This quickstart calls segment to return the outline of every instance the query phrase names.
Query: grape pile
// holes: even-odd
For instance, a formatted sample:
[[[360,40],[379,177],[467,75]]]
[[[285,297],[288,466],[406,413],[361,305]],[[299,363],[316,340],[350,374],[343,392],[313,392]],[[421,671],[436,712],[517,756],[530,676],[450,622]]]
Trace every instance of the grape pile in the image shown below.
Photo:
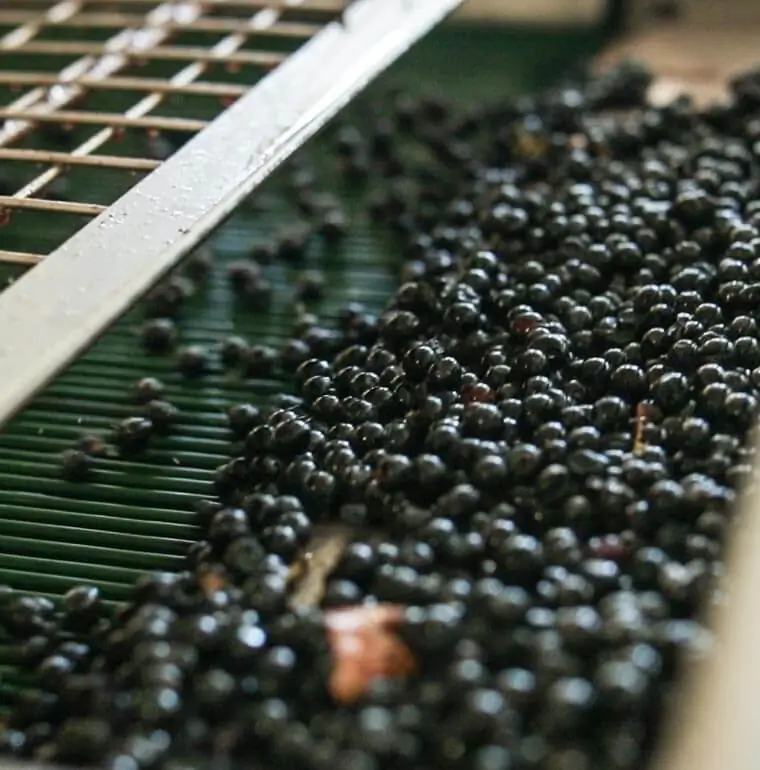
[[[292,372],[295,390],[270,408],[239,403],[228,413],[232,459],[217,470],[214,494],[197,506],[203,538],[190,549],[186,573],[145,575],[129,604],[108,619],[95,587],[72,588],[59,612],[49,600],[0,591],[0,626],[19,640],[18,658],[39,685],[21,696],[0,741],[5,752],[120,770],[249,767],[315,770],[638,770],[649,759],[684,663],[709,654],[712,638],[699,617],[722,600],[723,549],[739,485],[751,479],[754,453],[750,439],[760,397],[760,73],[735,80],[730,103],[699,111],[685,98],[658,108],[647,103],[648,72],[628,64],[603,77],[462,116],[442,102],[399,97],[368,135],[344,127],[335,142],[341,168],[354,183],[379,168],[387,180],[371,211],[397,235],[403,256],[398,290],[378,317],[353,304],[329,327],[307,314],[281,352],[233,338],[220,342],[221,360],[265,375]],[[120,424],[115,440],[121,452],[141,452],[154,431],[170,429],[174,412],[155,379],[135,388],[146,413]],[[330,526],[343,535],[308,602],[294,606],[292,596],[311,539]],[[347,225],[341,211],[320,204],[303,174],[292,185],[316,232],[339,239]],[[229,271],[243,301],[263,303],[270,288],[256,263]],[[173,349],[177,336],[170,320],[153,320],[143,330],[143,344],[153,352]],[[304,239],[290,232],[260,258],[297,261]],[[203,377],[210,351],[184,348],[178,360],[186,376]],[[79,480],[89,473],[87,449],[69,451],[63,470]],[[298,283],[300,300],[320,296],[325,282],[312,271]],[[149,298],[155,309],[178,295],[175,284]]]

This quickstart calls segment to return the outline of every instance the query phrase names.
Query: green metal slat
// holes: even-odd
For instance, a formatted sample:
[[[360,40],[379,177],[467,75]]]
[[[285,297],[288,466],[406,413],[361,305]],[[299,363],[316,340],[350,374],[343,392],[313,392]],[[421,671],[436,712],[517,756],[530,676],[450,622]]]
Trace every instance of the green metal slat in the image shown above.
[[[159,451],[153,446],[142,455],[140,462],[132,461],[132,468],[147,473],[154,473],[157,467],[166,467],[170,469],[167,479],[170,483],[174,478],[181,482],[196,479],[207,479],[210,472],[218,465],[223,454],[220,447],[214,442],[205,442],[205,446],[193,445],[195,450],[208,449],[207,454],[193,453],[195,462],[185,466],[178,460],[177,453],[182,451],[182,445],[191,441],[179,439],[172,442],[175,446]],[[6,456],[7,467],[30,470],[40,469],[43,474],[50,469],[40,458],[39,452],[25,449],[19,449],[6,445]],[[123,461],[117,458],[101,459],[99,466],[104,481],[113,475],[123,476]],[[218,453],[212,455],[211,451]]]
[[[156,486],[164,480],[162,474],[156,473],[152,483],[146,479],[142,479],[140,485],[126,486],[120,483],[119,476],[112,485],[100,483],[90,483],[86,485],[69,485],[83,488],[76,494],[84,499],[99,500],[106,502],[129,502],[138,507],[145,505],[155,506],[163,504],[187,509],[201,496],[210,492],[211,485],[194,485],[189,489],[180,490],[160,488]],[[57,480],[31,477],[26,478],[11,474],[1,473],[0,484],[3,492],[25,492],[31,485],[39,492],[54,494],[59,493],[64,483]]]
[[[143,469],[141,475],[129,474],[119,467],[116,461],[104,461],[112,466],[99,469],[99,483],[117,485],[128,479],[130,487],[153,490],[157,481],[165,482],[167,486],[189,493],[202,490],[205,482],[211,475],[208,471],[192,468],[182,468],[180,464],[161,467],[154,465],[133,465],[134,469]],[[6,452],[3,461],[4,466],[11,473],[0,473],[0,483],[5,488],[21,480],[23,475],[28,475],[41,484],[49,483],[60,484],[58,469],[41,459],[16,459],[11,452]]]
[[[29,412],[30,416],[40,418],[47,413],[52,412],[59,414],[65,412],[80,416],[85,405],[88,410],[87,421],[97,418],[104,420],[101,425],[110,427],[121,419],[134,415],[136,410],[135,406],[122,403],[114,404],[114,394],[110,394],[110,400],[106,399],[98,403],[80,392],[69,398],[50,394],[40,398],[35,403],[34,413]],[[228,404],[233,403],[232,399],[225,399],[212,411],[208,402],[198,404],[196,399],[191,399],[185,396],[176,396],[171,390],[167,396],[180,411],[178,422],[179,427],[193,426],[193,435],[201,435],[227,437],[226,421],[220,409]]]
[[[61,594],[70,589],[72,585],[81,582],[91,582],[95,579],[100,589],[108,598],[116,600],[124,600],[129,594],[131,585],[134,578],[119,583],[105,577],[88,575],[80,576],[74,572],[68,571],[68,565],[64,563],[57,564],[61,574],[47,573],[37,568],[37,565],[24,565],[27,569],[17,569],[4,558],[3,565],[0,569],[0,582],[10,585],[22,592],[42,593],[46,592]]]
[[[183,513],[169,511],[153,512],[153,518],[129,518],[124,515],[111,515],[77,512],[11,505],[0,503],[0,529],[4,528],[7,522],[16,523],[17,520],[29,525],[27,532],[32,532],[32,525],[38,524],[53,527],[58,531],[63,528],[62,534],[81,534],[77,541],[84,542],[86,537],[91,537],[103,545],[107,545],[107,536],[129,535],[144,539],[149,543],[154,539],[166,538],[185,542],[198,534],[193,522],[194,516],[191,512]],[[62,520],[67,523],[65,527],[61,524]]]
[[[67,575],[80,581],[105,581],[130,585],[141,574],[141,570],[117,566],[98,565],[73,561],[65,559],[54,559],[38,557],[33,558],[11,553],[4,553],[2,570],[17,570],[22,572],[33,573],[54,577],[59,577]]]
[[[228,448],[220,442],[193,442],[193,450],[185,449],[185,445],[190,445],[191,439],[182,437],[163,442],[164,448],[152,445],[147,456],[149,460],[144,461],[151,469],[159,465],[177,466],[175,460],[178,452],[181,452],[185,462],[191,461],[193,467],[210,471],[216,468],[224,459],[227,453],[222,450]],[[8,456],[25,457],[38,457],[40,451],[47,453],[68,448],[72,445],[72,437],[18,436],[5,436],[0,444],[8,450]],[[116,466],[120,461],[116,459],[101,460],[100,467]]]
[[[33,509],[42,515],[47,511],[54,515],[64,511],[68,517],[77,513],[90,517],[111,517],[122,522],[127,522],[133,520],[141,522],[143,526],[152,521],[156,522],[179,523],[186,522],[191,515],[191,507],[158,506],[159,501],[153,506],[135,506],[128,494],[123,500],[106,500],[95,495],[88,499],[86,495],[68,496],[60,494],[49,494],[28,490],[8,492],[0,488],[0,515],[5,510],[9,511]],[[176,503],[176,499],[172,497],[172,503]]]
[[[135,367],[130,377],[124,380],[123,387],[111,389],[107,383],[103,383],[105,388],[93,387],[91,378],[86,378],[87,386],[81,380],[71,383],[54,384],[41,398],[52,396],[85,397],[94,401],[103,401],[110,403],[124,404],[129,400],[128,388],[138,378],[149,376],[156,376],[164,382],[169,392],[182,389],[185,393],[177,393],[176,399],[178,408],[185,406],[192,406],[193,400],[189,394],[194,390],[199,391],[203,388],[199,406],[205,408],[212,406],[221,406],[236,398],[247,398],[259,391],[259,395],[273,395],[281,390],[282,386],[272,382],[241,382],[230,378],[226,380],[222,379],[204,378],[204,383],[183,381],[178,375],[166,375],[161,372],[151,372]]]
[[[102,557],[112,558],[111,549],[122,551],[124,559],[131,559],[134,554],[148,558],[152,561],[173,554],[183,554],[197,532],[193,527],[186,527],[184,539],[155,533],[147,534],[124,533],[111,530],[92,530],[88,528],[67,526],[59,524],[33,522],[26,519],[13,520],[3,517],[0,521],[0,535],[4,550],[12,551],[15,546],[19,547],[22,553],[36,553],[36,544],[52,544],[54,554],[56,549],[60,550],[85,546],[88,550],[82,554],[85,558],[92,548],[103,549]],[[146,569],[155,568],[151,563]]]
[[[175,569],[182,567],[181,549],[173,542],[169,548],[167,542],[156,539],[153,544],[154,549],[165,545],[164,552],[144,552],[108,547],[104,544],[87,544],[87,534],[77,535],[77,542],[67,542],[62,538],[69,533],[61,532],[61,540],[42,539],[30,536],[35,534],[33,526],[29,528],[30,537],[17,537],[7,535],[7,523],[0,530],[5,559],[9,561],[15,555],[33,561],[35,565],[44,563],[48,559],[55,565],[64,562],[81,563],[83,568],[97,569],[101,566],[100,562],[106,562],[108,567],[144,570],[154,570],[171,567]]]

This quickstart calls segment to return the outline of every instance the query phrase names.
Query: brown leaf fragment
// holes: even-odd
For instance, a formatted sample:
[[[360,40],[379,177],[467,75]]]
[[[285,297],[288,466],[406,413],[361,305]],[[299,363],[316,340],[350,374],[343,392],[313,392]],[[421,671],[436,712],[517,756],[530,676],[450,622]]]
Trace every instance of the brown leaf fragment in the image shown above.
[[[379,678],[397,678],[411,675],[417,667],[412,652],[395,631],[403,615],[404,609],[401,605],[381,604],[331,610],[325,614],[327,635],[333,658],[333,667],[328,686],[333,698],[340,703],[347,704],[356,700],[366,693],[373,681]]]

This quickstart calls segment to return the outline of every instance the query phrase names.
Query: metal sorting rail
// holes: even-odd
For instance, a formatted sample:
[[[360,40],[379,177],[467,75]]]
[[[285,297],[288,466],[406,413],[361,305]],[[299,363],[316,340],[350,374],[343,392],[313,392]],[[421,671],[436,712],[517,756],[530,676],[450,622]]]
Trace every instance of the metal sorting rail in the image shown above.
[[[0,261],[33,266],[0,296],[0,425],[6,420],[159,277],[193,247],[259,183],[383,69],[458,5],[462,0],[90,0],[6,0],[0,3],[0,87],[17,90],[13,99],[0,106],[0,169],[16,163],[35,172],[12,190],[0,175],[0,222],[20,210],[73,219],[73,233],[50,252],[5,249],[0,229]],[[56,193],[56,183],[63,174],[82,169],[124,175],[126,192],[116,200],[70,200]],[[164,161],[120,152],[120,136],[137,129],[155,137],[179,134],[193,138]],[[41,149],[39,139],[53,131],[57,137],[75,129],[86,134],[66,151]],[[121,112],[106,112],[92,107],[93,98],[102,92],[131,95]],[[171,96],[182,98],[182,116],[161,115]],[[161,76],[146,77],[140,66],[160,64]],[[203,100],[205,115],[194,115],[193,106]],[[214,114],[208,115],[209,98],[215,100]],[[242,70],[246,78],[231,78]]]
[[[260,70],[278,66],[286,54],[266,50],[266,40],[255,50],[244,49],[252,35],[307,40],[342,9],[339,0],[271,5],[259,2],[150,2],[146,0],[31,2],[20,4],[11,0],[0,5],[0,27],[8,29],[0,40],[0,85],[27,90],[0,108],[0,161],[14,161],[48,166],[11,195],[0,195],[0,206],[8,217],[14,209],[98,216],[106,205],[55,200],[41,194],[71,165],[88,165],[128,172],[150,171],[159,164],[156,160],[98,153],[124,129],[144,129],[155,132],[169,130],[196,133],[206,126],[203,120],[157,116],[153,113],[169,95],[190,97],[214,95],[221,99],[237,99],[245,93],[244,85],[200,80],[212,65],[256,67]],[[83,125],[101,129],[66,153],[18,146],[31,134],[50,125],[65,128]],[[89,109],[83,101],[94,90],[130,90],[136,95],[122,114]],[[166,79],[118,75],[138,69],[145,60],[187,63]],[[209,47],[178,45],[173,40],[179,35],[193,32],[208,35]],[[0,259],[34,265],[43,254],[1,251]],[[318,17],[319,22],[295,22],[282,19],[287,11],[307,8]],[[39,62],[37,72],[7,68],[22,56],[31,56]],[[48,39],[51,31],[65,33],[65,39]],[[62,67],[56,67],[62,56],[68,59]],[[234,16],[242,10],[249,18]],[[103,40],[91,40],[92,33]]]

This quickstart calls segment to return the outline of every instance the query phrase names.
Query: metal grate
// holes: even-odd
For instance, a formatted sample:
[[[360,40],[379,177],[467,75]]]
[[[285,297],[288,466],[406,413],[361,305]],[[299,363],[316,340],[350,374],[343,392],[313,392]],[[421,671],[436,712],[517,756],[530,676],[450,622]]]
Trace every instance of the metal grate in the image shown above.
[[[217,0],[211,2],[136,0],[26,0],[23,6],[12,0],[0,4],[0,63],[0,83],[6,95],[0,108],[0,160],[26,166],[14,169],[2,185],[4,194],[0,194],[0,215],[7,221],[15,210],[33,210],[65,215],[98,216],[111,201],[104,198],[95,202],[61,200],[45,193],[56,179],[71,167],[91,167],[128,174],[151,172],[159,163],[157,159],[102,153],[103,148],[128,130],[192,134],[204,129],[209,112],[208,97],[217,99],[216,112],[245,93],[246,85],[223,80],[216,71],[222,65],[230,74],[246,68],[246,81],[252,83],[265,72],[280,64],[299,45],[315,35],[342,11],[340,0],[304,0],[299,3]],[[88,135],[63,152],[34,148],[36,132],[49,138],[51,125],[65,142],[74,127],[86,127]],[[97,91],[127,91],[124,109],[118,113],[97,109]],[[1,260],[32,265],[44,257],[43,253],[2,250]],[[185,117],[163,115],[159,112],[169,97],[181,97]],[[148,63],[169,64],[175,71],[163,77],[148,77],[139,71]],[[13,181],[31,171],[30,177],[12,190]],[[33,60],[35,70],[18,69]],[[192,117],[195,108],[204,114]],[[191,36],[195,44],[184,44]]]
[[[0,11],[0,165],[0,261],[34,267],[0,295],[0,363],[7,375],[0,389],[0,423],[6,419],[158,277],[191,248],[259,182],[363,86],[461,1],[457,0],[166,0],[24,0],[3,0]],[[66,218],[60,237],[44,250],[38,244],[49,241],[50,217]],[[74,186],[80,194],[72,199],[62,179],[77,175],[89,182]],[[46,341],[44,356],[37,351],[41,339]]]

